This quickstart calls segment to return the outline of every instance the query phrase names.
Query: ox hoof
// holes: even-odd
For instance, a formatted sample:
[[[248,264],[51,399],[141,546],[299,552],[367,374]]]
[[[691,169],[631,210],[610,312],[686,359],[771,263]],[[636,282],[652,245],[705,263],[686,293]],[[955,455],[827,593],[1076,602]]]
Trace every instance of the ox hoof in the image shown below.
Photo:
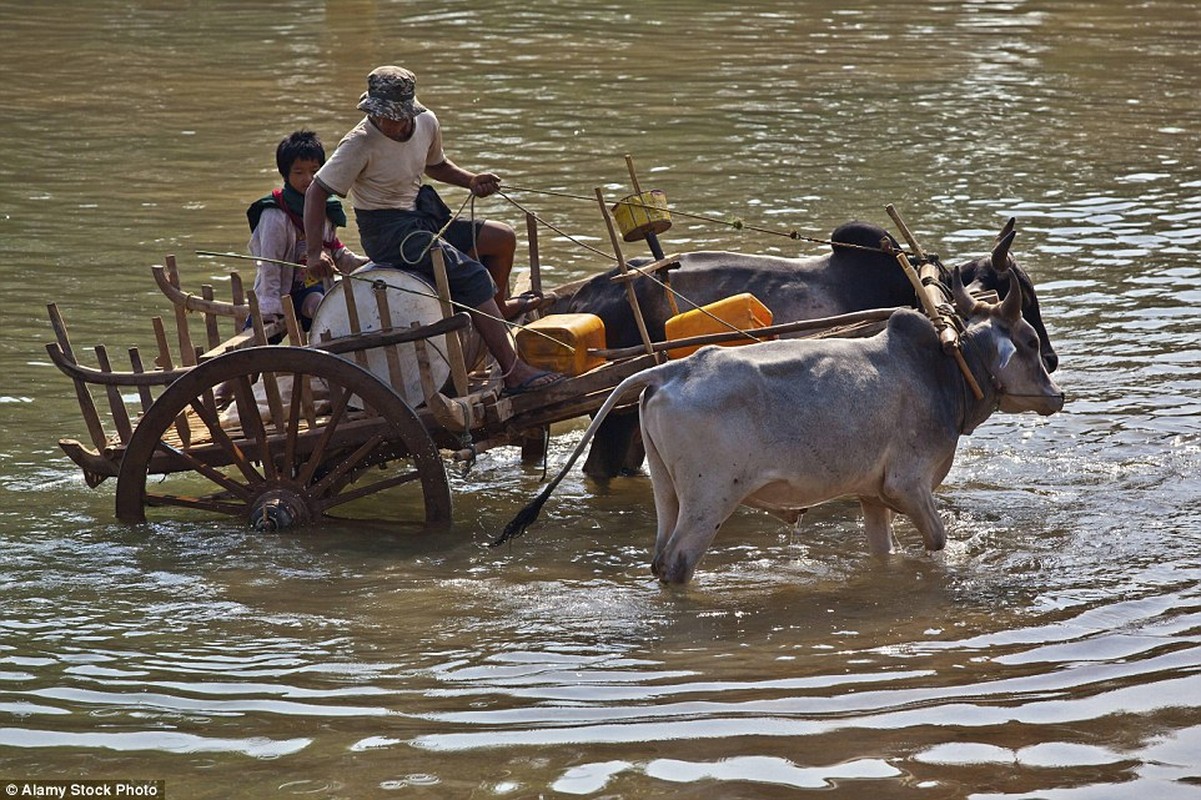
[[[673,563],[668,564],[666,559],[658,555],[651,563],[651,573],[662,582],[668,584],[685,584],[691,579],[693,570],[683,553],[677,555]]]

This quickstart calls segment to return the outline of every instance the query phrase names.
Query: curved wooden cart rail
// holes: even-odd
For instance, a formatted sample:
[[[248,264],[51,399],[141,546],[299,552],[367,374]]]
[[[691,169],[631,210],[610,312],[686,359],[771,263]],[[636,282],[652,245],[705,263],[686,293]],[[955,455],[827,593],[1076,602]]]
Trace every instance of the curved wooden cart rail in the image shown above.
[[[169,385],[192,369],[188,367],[169,370],[154,370],[146,372],[123,372],[99,369],[81,364],[68,357],[57,343],[46,343],[46,349],[49,357],[58,369],[70,378],[92,384],[110,386],[144,387]]]
[[[244,316],[250,313],[250,308],[248,304],[237,304],[230,302],[208,299],[183,290],[171,281],[166,269],[162,266],[154,265],[151,269],[155,282],[162,293],[176,306],[192,311],[230,317]]]
[[[463,311],[452,316],[421,327],[368,332],[324,342],[312,342],[310,348],[336,354],[340,354],[426,339],[467,328],[471,325],[469,315]],[[47,343],[45,347],[51,360],[59,370],[69,377],[91,384],[110,386],[143,387],[170,385],[194,368],[190,367],[144,372],[124,372],[94,368],[81,364],[67,356],[59,343]]]
[[[139,421],[121,459],[116,494],[116,517],[128,523],[144,522],[147,506],[175,506],[239,516],[256,523],[268,504],[283,505],[290,519],[298,524],[319,519],[341,504],[408,483],[420,482],[426,526],[449,525],[451,510],[449,487],[441,457],[422,421],[395,391],[364,369],[339,356],[313,349],[276,345],[233,351],[192,368],[168,387]],[[262,373],[273,373],[279,381],[290,375],[294,385],[314,386],[313,378],[330,388],[330,410],[317,416],[313,412],[311,392],[294,390],[284,407],[283,422],[265,420],[254,397],[253,380]],[[190,471],[210,481],[215,491],[198,497],[149,492],[146,475]],[[234,394],[242,427],[223,428],[212,400],[221,387]],[[182,414],[195,419],[196,432],[187,448],[171,444],[172,429]],[[351,406],[352,397],[358,397],[374,414],[358,410]],[[364,486],[351,486],[354,478],[371,476]],[[369,467],[381,467],[383,473],[367,472]]]

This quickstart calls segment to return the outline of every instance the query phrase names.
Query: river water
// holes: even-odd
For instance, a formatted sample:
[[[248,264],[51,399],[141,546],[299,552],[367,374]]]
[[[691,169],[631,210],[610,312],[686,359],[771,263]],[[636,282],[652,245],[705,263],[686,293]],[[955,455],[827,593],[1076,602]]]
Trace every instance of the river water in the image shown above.
[[[0,279],[0,367],[0,778],[164,779],[168,797],[723,797],[1031,798],[1201,798],[1201,354],[1199,321],[1201,6],[1174,0],[1027,2],[629,2],[451,0],[432,4],[346,0],[268,4],[85,0],[0,4]],[[746,510],[728,522],[688,589],[662,589],[647,572],[654,520],[649,480],[637,476],[602,485],[571,475],[527,537],[497,552],[484,545],[537,488],[541,475],[507,448],[487,453],[469,476],[454,476],[455,526],[435,536],[339,525],[262,537],[225,520],[165,514],[138,528],[114,522],[112,481],[91,490],[57,448],[58,437],[86,438],[70,384],[48,361],[46,302],[58,302],[78,347],[151,345],[149,316],[167,312],[147,269],[173,252],[187,280],[219,282],[240,263],[195,254],[245,248],[244,206],[277,184],[272,149],[290,129],[312,126],[332,145],[359,117],[353,106],[373,65],[396,62],[416,70],[421,99],[440,113],[452,159],[501,174],[512,197],[589,244],[604,242],[596,204],[517,190],[627,194],[625,156],[682,211],[818,238],[851,217],[887,223],[883,205],[894,202],[925,245],[951,262],[981,254],[1008,215],[1019,218],[1015,252],[1037,283],[1070,403],[1054,418],[997,415],[966,440],[938,498],[952,534],[946,552],[928,557],[907,523],[898,528],[905,550],[884,564],[866,557],[855,505],[835,502],[810,513],[798,529]],[[821,246],[687,218],[663,236],[669,250],[707,248],[809,255]],[[606,267],[593,252],[543,231],[548,284]],[[550,466],[561,464],[582,425],[557,426]],[[493,197],[476,211],[524,227],[520,211]]]

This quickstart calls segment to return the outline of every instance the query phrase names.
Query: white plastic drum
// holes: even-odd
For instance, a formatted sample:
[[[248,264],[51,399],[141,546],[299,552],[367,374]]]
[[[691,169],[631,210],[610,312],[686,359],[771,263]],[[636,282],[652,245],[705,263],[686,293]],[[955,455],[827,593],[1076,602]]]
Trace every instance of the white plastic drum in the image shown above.
[[[380,311],[374,287],[377,282],[384,282],[392,328],[409,328],[415,322],[422,325],[432,324],[442,318],[441,307],[434,289],[419,277],[403,271],[368,264],[340,280],[352,282],[360,332],[378,331],[382,328]],[[384,348],[367,349],[368,369],[385,383],[391,385],[413,409],[424,403],[424,399],[415,347],[411,342],[397,346],[402,386],[392,385]],[[351,331],[344,286],[336,285],[324,298],[314,314],[309,339],[318,344],[327,331],[333,339],[349,336]],[[450,371],[444,335],[426,340],[432,378],[435,388],[441,388],[448,378]]]

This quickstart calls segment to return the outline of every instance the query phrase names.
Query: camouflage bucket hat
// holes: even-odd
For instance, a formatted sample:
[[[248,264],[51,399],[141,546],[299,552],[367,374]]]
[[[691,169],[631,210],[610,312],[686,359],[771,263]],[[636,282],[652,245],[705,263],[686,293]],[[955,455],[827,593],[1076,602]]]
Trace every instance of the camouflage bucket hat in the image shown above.
[[[410,70],[396,66],[381,66],[372,71],[367,77],[368,91],[361,95],[357,108],[370,115],[380,116],[395,120],[403,119],[417,116],[427,110],[415,98],[416,77]]]

